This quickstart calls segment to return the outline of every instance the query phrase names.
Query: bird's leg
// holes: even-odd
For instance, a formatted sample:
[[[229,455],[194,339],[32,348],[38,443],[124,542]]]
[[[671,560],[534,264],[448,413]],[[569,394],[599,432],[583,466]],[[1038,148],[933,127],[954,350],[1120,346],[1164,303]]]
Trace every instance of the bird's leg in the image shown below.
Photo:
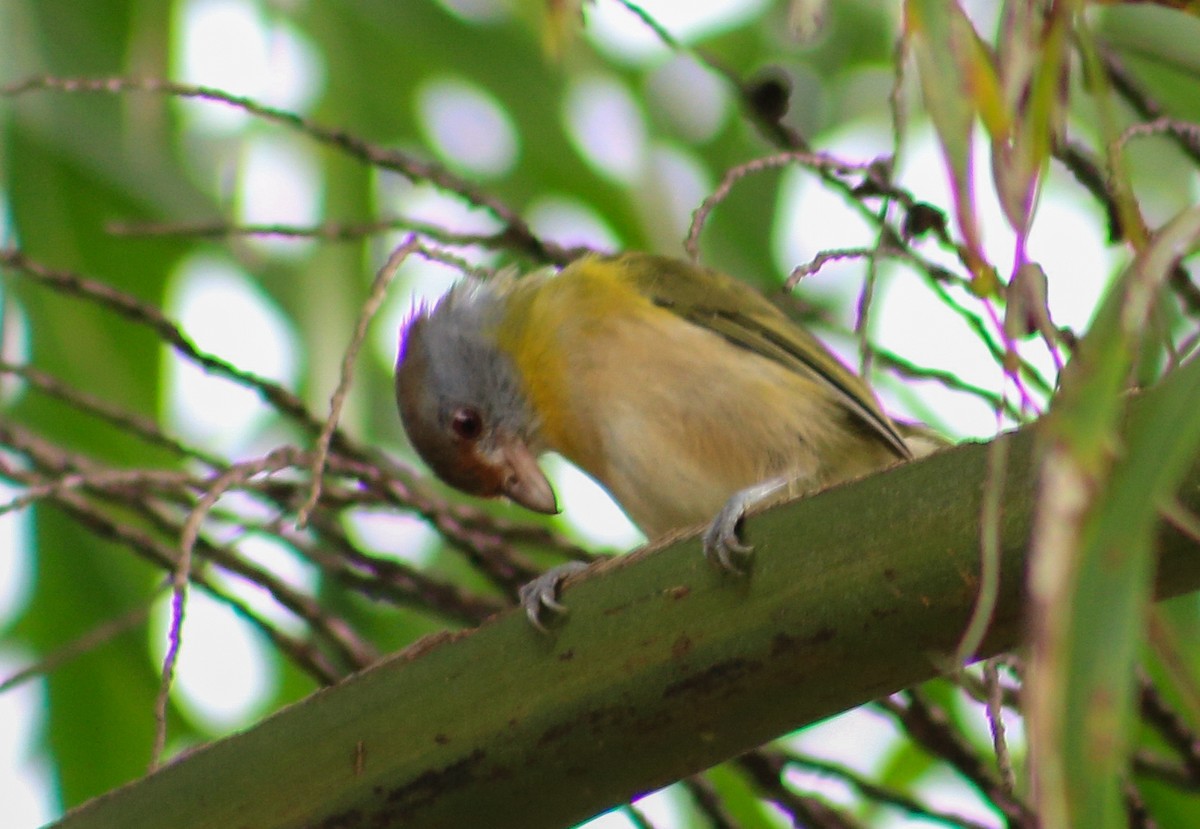
[[[566,578],[587,568],[588,563],[577,561],[570,561],[550,569],[519,588],[519,601],[532,625],[543,633],[549,633],[541,618],[544,610],[556,615],[564,615],[569,609],[557,599],[559,586]]]
[[[748,557],[753,550],[753,546],[742,542],[739,536],[740,525],[748,510],[778,500],[789,493],[793,479],[781,477],[768,480],[748,487],[734,494],[719,511],[704,534],[703,547],[705,556],[714,561],[724,570],[736,574],[744,574]]]

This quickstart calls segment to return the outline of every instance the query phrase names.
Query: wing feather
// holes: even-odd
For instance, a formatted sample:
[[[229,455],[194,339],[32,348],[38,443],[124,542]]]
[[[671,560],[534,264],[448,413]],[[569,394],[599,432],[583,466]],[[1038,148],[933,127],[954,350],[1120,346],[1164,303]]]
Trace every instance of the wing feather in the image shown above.
[[[792,321],[764,297],[746,284],[727,275],[674,259],[647,254],[625,254],[611,261],[623,267],[626,279],[655,304],[696,325],[719,334],[731,342],[772,360],[827,387],[848,411],[854,415],[901,459],[912,458],[911,451],[864,381],[846,368],[818,339]]]

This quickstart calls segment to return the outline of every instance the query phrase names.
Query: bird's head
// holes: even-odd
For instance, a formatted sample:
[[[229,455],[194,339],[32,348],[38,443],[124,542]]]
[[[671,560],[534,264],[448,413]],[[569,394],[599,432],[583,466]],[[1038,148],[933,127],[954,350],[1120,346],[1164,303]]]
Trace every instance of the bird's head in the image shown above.
[[[402,330],[396,373],[396,396],[401,419],[414,449],[443,481],[467,493],[484,497],[503,495],[540,514],[558,512],[555,494],[538,464],[537,422],[513,362],[497,345],[496,328],[502,321],[503,294],[482,283],[461,283],[433,307],[418,309]]]

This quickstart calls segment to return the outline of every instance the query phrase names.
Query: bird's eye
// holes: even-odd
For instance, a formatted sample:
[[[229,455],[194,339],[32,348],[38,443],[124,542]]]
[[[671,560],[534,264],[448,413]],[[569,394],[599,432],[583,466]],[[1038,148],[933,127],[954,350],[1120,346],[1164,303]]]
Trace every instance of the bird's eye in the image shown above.
[[[469,407],[461,407],[454,412],[451,419],[451,427],[456,436],[464,440],[472,441],[479,438],[483,429],[483,419],[478,411]]]

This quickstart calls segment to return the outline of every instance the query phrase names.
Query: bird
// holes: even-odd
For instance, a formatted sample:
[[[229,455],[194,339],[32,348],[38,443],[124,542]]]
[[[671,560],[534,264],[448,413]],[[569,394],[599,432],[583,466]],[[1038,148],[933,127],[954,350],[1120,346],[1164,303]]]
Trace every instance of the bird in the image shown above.
[[[903,436],[865,382],[835,358],[821,342],[748,284],[718,271],[669,256],[627,251],[616,255],[587,254],[556,271],[545,268],[523,275],[510,268],[487,280],[463,279],[434,305],[416,309],[402,329],[395,376],[397,409],[412,447],[439,478],[459,490],[481,497],[504,496],[536,513],[557,513],[556,494],[536,461],[544,452],[557,452],[596,480],[649,538],[707,522],[704,553],[726,570],[740,573],[753,549],[738,536],[747,509],[858,477],[929,451],[926,443]],[[565,611],[555,597],[559,582],[582,564],[570,563],[554,569],[521,590],[521,602],[536,627],[544,610]]]

